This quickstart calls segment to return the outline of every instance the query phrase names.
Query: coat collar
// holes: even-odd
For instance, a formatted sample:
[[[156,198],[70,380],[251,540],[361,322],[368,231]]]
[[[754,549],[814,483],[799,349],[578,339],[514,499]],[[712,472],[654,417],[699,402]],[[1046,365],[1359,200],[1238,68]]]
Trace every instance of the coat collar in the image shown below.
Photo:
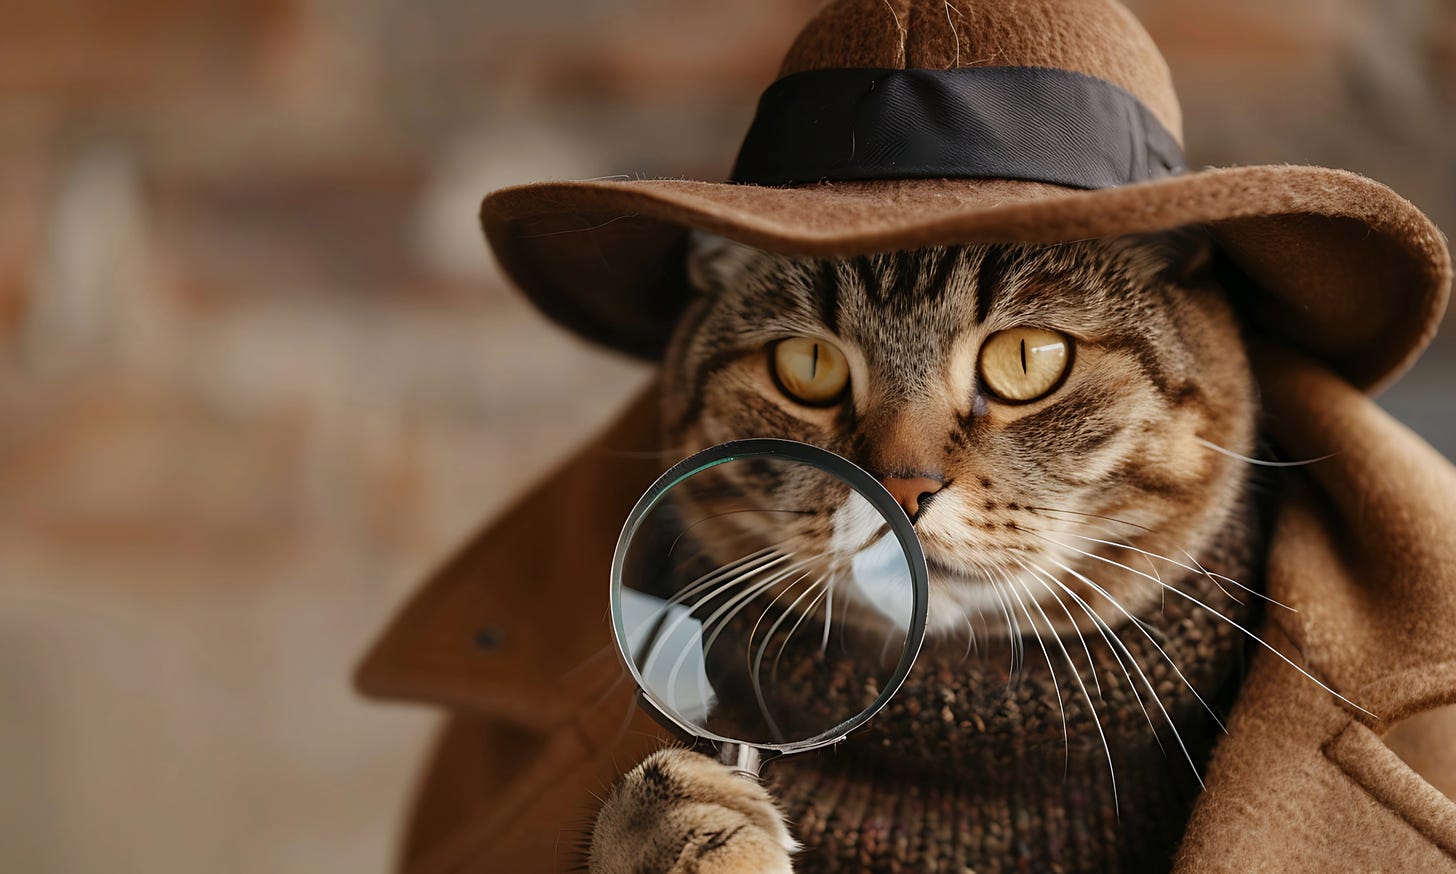
[[[547,732],[582,712],[582,704],[611,693],[633,694],[614,648],[607,611],[608,572],[621,521],[664,466],[658,449],[657,388],[655,380],[637,395],[625,411],[608,429],[531,489],[527,495],[481,529],[423,585],[394,618],[355,672],[356,685],[365,695],[435,704],[505,719]]]

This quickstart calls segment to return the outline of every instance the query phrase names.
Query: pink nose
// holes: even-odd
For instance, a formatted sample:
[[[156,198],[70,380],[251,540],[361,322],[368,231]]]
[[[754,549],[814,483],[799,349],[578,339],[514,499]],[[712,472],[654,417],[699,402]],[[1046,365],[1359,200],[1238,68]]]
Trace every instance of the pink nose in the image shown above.
[[[917,517],[923,503],[942,488],[943,483],[928,477],[915,477],[907,478],[885,477],[880,480],[913,521]]]

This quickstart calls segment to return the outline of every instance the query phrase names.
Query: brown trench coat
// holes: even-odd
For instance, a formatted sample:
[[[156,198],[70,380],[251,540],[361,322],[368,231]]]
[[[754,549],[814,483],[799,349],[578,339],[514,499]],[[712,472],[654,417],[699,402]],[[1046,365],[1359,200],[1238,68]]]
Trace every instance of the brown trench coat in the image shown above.
[[[1289,458],[1333,457],[1291,473],[1283,490],[1267,571],[1268,594],[1300,611],[1268,610],[1264,638],[1332,687],[1380,717],[1370,720],[1266,653],[1258,653],[1213,760],[1177,859],[1176,871],[1456,871],[1456,750],[1456,667],[1456,468],[1351,386],[1318,365],[1281,351],[1258,356],[1269,433]],[[367,695],[443,706],[451,713],[418,795],[401,864],[407,872],[546,872],[566,868],[588,827],[595,796],[662,741],[662,734],[638,711],[611,644],[606,597],[608,568],[620,521],[663,465],[647,452],[657,447],[654,393],[650,387],[613,426],[475,538],[413,597],[359,666],[356,685]]]

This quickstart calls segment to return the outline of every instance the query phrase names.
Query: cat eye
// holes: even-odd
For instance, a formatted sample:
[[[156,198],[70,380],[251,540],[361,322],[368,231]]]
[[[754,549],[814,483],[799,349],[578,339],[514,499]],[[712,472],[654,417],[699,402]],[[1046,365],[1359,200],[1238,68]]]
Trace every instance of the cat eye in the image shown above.
[[[1005,401],[1020,403],[1038,399],[1048,394],[1059,385],[1069,366],[1071,354],[1071,339],[1052,331],[1028,327],[1010,329],[993,334],[982,346],[979,365],[982,384],[995,396]]]
[[[849,369],[847,360],[838,348],[822,339],[806,337],[795,337],[778,341],[772,347],[770,355],[773,375],[778,386],[788,397],[805,404],[816,406],[828,406],[838,401],[848,383]]]

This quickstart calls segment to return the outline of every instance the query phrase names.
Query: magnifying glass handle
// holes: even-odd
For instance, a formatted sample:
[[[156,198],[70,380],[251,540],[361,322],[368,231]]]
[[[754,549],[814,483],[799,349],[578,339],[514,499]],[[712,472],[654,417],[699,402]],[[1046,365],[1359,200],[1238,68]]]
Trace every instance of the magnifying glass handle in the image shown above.
[[[719,752],[719,761],[741,776],[755,780],[759,779],[761,766],[761,755],[758,749],[749,745],[734,743],[723,743]]]

